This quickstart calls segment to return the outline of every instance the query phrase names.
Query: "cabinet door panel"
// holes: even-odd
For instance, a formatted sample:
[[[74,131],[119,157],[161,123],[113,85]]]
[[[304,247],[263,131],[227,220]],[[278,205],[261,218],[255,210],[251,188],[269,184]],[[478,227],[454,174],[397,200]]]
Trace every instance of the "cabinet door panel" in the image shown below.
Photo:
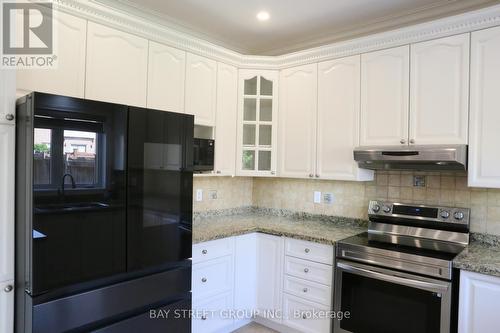
[[[148,78],[147,107],[157,109],[175,112],[184,112],[184,106],[185,65],[186,52],[160,44],[150,41],[149,46]]]
[[[282,307],[282,288],[284,240],[281,237],[258,233],[257,236],[257,309],[261,311],[267,311],[271,310],[280,311]],[[280,318],[273,318],[274,321],[280,322]]]
[[[498,128],[500,117],[499,107],[500,103],[500,94],[498,90],[500,83],[500,26],[472,33],[471,68],[471,87],[469,151],[468,178],[469,186],[484,187],[500,187],[500,156],[497,145],[500,141],[500,132]]]
[[[339,59],[318,64],[318,116],[317,139],[317,172],[322,179],[350,180],[366,180],[373,179],[373,171],[359,169],[353,158],[353,149],[359,145],[360,83],[360,55]]]
[[[220,63],[218,64],[217,85],[217,95],[216,130],[215,163],[215,169],[217,174],[222,175],[235,175],[236,147],[237,105],[237,95],[238,73],[235,67]]]
[[[148,40],[95,23],[88,22],[87,47],[86,96],[85,98],[130,105],[146,107],[146,102],[148,50]]]
[[[0,164],[0,251],[0,282],[14,279],[14,195],[15,145],[15,127],[10,125],[0,125],[0,160],[2,161]]]
[[[7,288],[14,285],[14,280],[9,280],[11,281],[0,282],[0,332],[5,333],[9,333],[14,332],[14,290],[9,292],[5,292],[5,288]]]
[[[279,127],[280,137],[279,162],[280,168],[279,172],[281,177],[297,177],[302,178],[311,177],[315,172],[316,148],[317,92],[317,64],[312,64],[293,68],[282,71],[280,79],[281,83],[280,94],[280,112]]]
[[[468,118],[469,71],[469,34],[464,34],[411,45],[410,122],[410,139],[416,144],[467,144]]]
[[[87,21],[59,11],[53,20],[54,29],[57,29],[58,42],[57,47],[57,68],[51,69],[39,69],[21,70],[17,71],[17,89],[26,92],[36,91],[62,95],[82,98],[84,97],[85,77],[85,68]]]
[[[494,333],[498,332],[498,309],[500,306],[500,278],[496,277],[483,275],[470,272],[462,271],[460,278],[459,306],[458,333],[474,333],[478,332],[485,333]]]
[[[217,62],[203,57],[188,53],[186,60],[186,81],[185,112],[195,116],[195,124],[207,126],[215,126],[216,98]]]
[[[364,146],[375,145],[399,145],[401,140],[405,140],[404,145],[408,140],[409,78],[409,45],[395,48],[363,54],[361,58],[361,131],[360,144]]]

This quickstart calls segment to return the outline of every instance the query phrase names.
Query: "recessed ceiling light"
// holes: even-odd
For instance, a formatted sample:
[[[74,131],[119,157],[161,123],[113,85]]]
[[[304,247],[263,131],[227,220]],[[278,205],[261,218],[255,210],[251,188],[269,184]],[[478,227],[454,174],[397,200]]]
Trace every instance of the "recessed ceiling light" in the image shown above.
[[[270,16],[270,14],[266,11],[261,11],[256,15],[258,16],[256,16],[259,21],[265,21],[269,20]]]

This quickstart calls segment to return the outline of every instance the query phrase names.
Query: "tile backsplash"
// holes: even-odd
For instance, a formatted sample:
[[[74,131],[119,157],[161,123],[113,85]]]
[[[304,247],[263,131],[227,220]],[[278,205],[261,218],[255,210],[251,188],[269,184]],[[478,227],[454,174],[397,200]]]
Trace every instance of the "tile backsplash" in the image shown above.
[[[284,209],[319,214],[332,215],[366,219],[368,201],[372,199],[387,200],[418,204],[453,206],[471,208],[471,231],[500,235],[500,189],[467,188],[467,177],[465,173],[405,172],[394,172],[377,172],[374,181],[366,182],[335,181],[279,178],[257,178],[203,177],[195,178],[195,185],[194,189],[201,188],[205,190],[203,202],[194,202],[195,211],[232,208],[251,205],[259,207]],[[416,175],[425,177],[425,187],[412,186]],[[213,200],[206,198],[210,188],[218,188],[218,198]],[[313,203],[314,190],[322,193],[321,203]],[[328,204],[324,202],[324,194],[332,194],[332,203]]]

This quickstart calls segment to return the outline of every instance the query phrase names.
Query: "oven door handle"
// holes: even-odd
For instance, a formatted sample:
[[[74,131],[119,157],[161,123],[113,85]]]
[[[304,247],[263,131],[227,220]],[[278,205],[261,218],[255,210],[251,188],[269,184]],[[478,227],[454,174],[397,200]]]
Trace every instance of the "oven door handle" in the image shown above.
[[[443,293],[447,292],[449,288],[448,286],[430,282],[422,281],[390,275],[385,274],[367,269],[356,267],[343,263],[338,262],[336,266],[343,270],[354,274],[376,279],[388,282],[395,283],[406,286],[434,292],[439,293]]]

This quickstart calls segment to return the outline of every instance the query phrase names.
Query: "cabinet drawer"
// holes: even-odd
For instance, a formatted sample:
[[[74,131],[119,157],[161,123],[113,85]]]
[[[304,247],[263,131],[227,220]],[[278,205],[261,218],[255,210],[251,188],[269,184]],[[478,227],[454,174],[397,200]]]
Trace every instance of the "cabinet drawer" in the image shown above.
[[[220,257],[233,254],[234,248],[234,238],[232,237],[216,240],[210,241],[193,245],[193,251],[192,256],[193,264]]]
[[[233,318],[224,318],[224,313],[226,313],[233,308],[233,295],[230,291],[205,300],[198,303],[193,303],[193,310],[194,310],[192,322],[192,333],[205,333],[218,332],[227,327],[231,326],[233,323]]]
[[[285,251],[286,255],[292,256],[325,264],[333,265],[334,250],[333,246],[322,244],[301,240],[287,238],[285,241]]]
[[[326,306],[330,307],[331,303],[332,295],[331,287],[321,284],[297,278],[286,275],[284,281],[284,290],[285,292],[302,298],[313,302],[320,303]]]
[[[233,256],[227,256],[204,262],[193,265],[192,272],[192,287],[193,299],[197,300],[215,295],[222,292],[232,290],[233,286]]]
[[[317,303],[306,301],[291,295],[284,294],[284,303],[283,301],[285,319],[284,323],[285,325],[305,333],[330,333],[331,327],[331,320],[328,316],[329,307],[326,307]],[[314,317],[314,314],[319,314],[319,317]]]
[[[326,285],[331,286],[332,282],[332,266],[327,265],[305,260],[287,256],[285,258],[285,274],[301,278],[306,280],[320,283]]]

